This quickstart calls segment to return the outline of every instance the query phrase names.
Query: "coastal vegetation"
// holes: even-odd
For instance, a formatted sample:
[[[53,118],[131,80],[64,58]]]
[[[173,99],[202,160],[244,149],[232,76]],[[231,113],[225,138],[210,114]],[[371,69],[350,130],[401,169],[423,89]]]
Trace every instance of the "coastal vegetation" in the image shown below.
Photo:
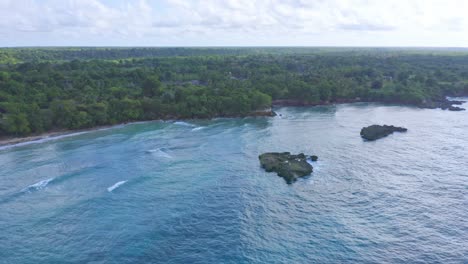
[[[209,118],[219,116],[245,116],[270,108],[272,104],[310,105],[345,102],[366,101],[403,104],[430,108],[439,107],[455,110],[461,109],[448,106],[444,96],[468,95],[468,53],[464,50],[386,49],[280,48],[5,48],[0,50],[0,136],[23,136],[55,130],[78,129],[142,120],[192,118]]]

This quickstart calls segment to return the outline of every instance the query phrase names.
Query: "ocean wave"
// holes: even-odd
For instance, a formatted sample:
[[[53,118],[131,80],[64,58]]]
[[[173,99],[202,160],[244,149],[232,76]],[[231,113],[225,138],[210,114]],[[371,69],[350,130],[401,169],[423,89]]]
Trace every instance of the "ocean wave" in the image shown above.
[[[68,173],[62,175],[37,182],[26,187],[22,189],[19,193],[23,193],[28,192],[41,190],[51,183],[58,184],[69,179],[80,175],[84,173],[85,173],[91,169],[95,169],[100,167],[98,166],[93,166],[89,167],[80,168],[77,170],[68,172]]]
[[[99,166],[93,166],[91,167],[87,167],[55,177],[54,177],[39,181],[24,188],[16,191],[12,193],[8,194],[2,199],[0,197],[0,204],[6,203],[11,201],[17,198],[30,193],[42,190],[51,184],[59,184],[69,179],[83,174],[87,172],[91,169],[103,168]]]
[[[177,121],[172,124],[177,125],[191,127],[195,127],[195,125],[187,122],[181,121]]]
[[[108,192],[111,192],[127,182],[126,180],[124,181],[120,181],[111,186],[107,188]]]
[[[196,127],[191,130],[193,131],[198,131],[206,128],[202,126],[200,127]]]
[[[165,152],[164,148],[156,148],[158,149],[153,149],[145,151],[147,153],[157,156],[167,158],[172,158],[171,154],[170,156],[167,152]]]
[[[51,182],[56,179],[54,178],[48,178],[50,179],[43,180],[28,186],[20,191],[23,192],[28,192],[40,190],[44,188]]]

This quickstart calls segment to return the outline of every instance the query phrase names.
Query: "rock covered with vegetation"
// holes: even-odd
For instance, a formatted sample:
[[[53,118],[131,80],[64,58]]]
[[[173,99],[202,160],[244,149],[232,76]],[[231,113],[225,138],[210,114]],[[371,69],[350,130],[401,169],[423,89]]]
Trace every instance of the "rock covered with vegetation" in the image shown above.
[[[395,132],[406,132],[407,130],[406,128],[400,127],[396,127],[392,125],[391,126],[387,125],[373,125],[366,127],[362,128],[362,129],[360,133],[361,137],[367,140],[371,141],[379,139],[383,137],[385,137]]]
[[[260,155],[259,158],[261,166],[268,172],[276,172],[279,176],[284,178],[289,185],[300,177],[306,176],[311,174],[314,168],[308,163],[308,159],[316,161],[319,158],[316,156],[306,156],[305,154],[301,153],[297,155],[294,155],[289,152],[285,152],[281,153],[271,152],[273,153],[265,153]]]

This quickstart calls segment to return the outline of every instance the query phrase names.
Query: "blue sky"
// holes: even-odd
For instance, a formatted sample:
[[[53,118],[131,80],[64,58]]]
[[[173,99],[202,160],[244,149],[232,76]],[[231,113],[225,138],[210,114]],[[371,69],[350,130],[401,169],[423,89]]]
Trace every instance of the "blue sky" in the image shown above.
[[[401,46],[468,47],[468,1],[462,0],[191,0],[0,0],[0,46]]]

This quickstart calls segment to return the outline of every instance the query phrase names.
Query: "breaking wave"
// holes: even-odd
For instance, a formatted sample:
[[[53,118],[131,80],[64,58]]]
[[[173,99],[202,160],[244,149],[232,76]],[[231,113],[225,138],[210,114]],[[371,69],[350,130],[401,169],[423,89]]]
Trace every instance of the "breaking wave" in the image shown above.
[[[158,149],[154,149],[145,151],[146,153],[154,155],[159,157],[168,158],[172,158],[171,154],[170,156],[167,152],[165,152],[164,148],[156,148]]]
[[[107,188],[108,192],[111,192],[127,182],[128,181],[120,181],[111,186]]]
[[[198,131],[203,129],[206,127],[201,126],[203,127],[196,127],[191,130],[193,131]]]
[[[177,125],[191,127],[195,127],[195,125],[187,122],[181,121],[177,121],[173,123],[175,124],[173,125]]]
[[[23,192],[28,192],[40,190],[44,188],[51,182],[56,179],[54,178],[48,178],[50,179],[43,180],[28,186],[20,191]]]

